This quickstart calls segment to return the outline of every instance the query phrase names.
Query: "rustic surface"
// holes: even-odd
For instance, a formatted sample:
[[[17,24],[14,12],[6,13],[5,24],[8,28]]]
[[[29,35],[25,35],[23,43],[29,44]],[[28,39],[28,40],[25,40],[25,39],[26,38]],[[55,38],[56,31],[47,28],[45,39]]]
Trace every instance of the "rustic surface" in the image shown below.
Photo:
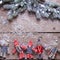
[[[0,9],[0,17],[3,17],[1,18],[0,19],[0,39],[5,39],[3,38],[10,40],[10,48],[9,46],[10,50],[10,53],[12,51],[13,47],[13,41],[15,38],[18,39],[21,44],[24,42],[25,43],[27,43],[30,39],[31,41],[31,38],[34,43],[35,46],[36,42],[36,41],[38,37],[42,37],[42,41],[41,39],[42,44],[47,46],[47,47],[53,44],[54,46],[56,38],[58,41],[58,49],[60,49],[60,45],[59,47],[60,41],[60,33],[36,33],[39,32],[60,32],[60,27],[59,29],[60,25],[60,21],[56,20],[52,21],[49,19],[50,20],[45,19],[41,19],[41,21],[37,21],[34,15],[31,14],[31,15],[27,13],[27,10],[24,14],[20,15],[22,14],[19,14],[18,18],[14,19],[11,23],[8,22],[6,18],[7,18],[7,13],[6,15],[7,11],[5,11],[2,9]],[[17,55],[12,55],[12,52],[9,57],[8,55],[7,58],[18,58]],[[47,60],[47,55],[45,54],[43,54],[45,60],[46,58]],[[54,0],[52,1],[60,3],[60,1],[58,0]],[[58,55],[57,54],[57,59],[60,59],[60,56],[59,58],[60,55]],[[29,33],[26,33],[27,32]]]
[[[17,31],[30,32],[60,32],[60,27],[59,29],[60,25],[60,21],[56,20],[54,20],[53,22],[49,19],[50,20],[45,19],[41,19],[41,21],[37,21],[34,15],[31,15],[26,12],[23,14],[18,16],[18,18],[14,19],[13,22],[9,23],[8,22],[5,24],[4,25],[4,21],[7,21],[6,18],[7,13],[6,15],[7,12],[5,11],[6,12],[0,11],[0,16],[4,17],[3,18],[3,21],[1,18],[0,28],[0,32],[4,32],[2,31],[6,32],[9,31],[7,32],[12,31],[12,32]]]

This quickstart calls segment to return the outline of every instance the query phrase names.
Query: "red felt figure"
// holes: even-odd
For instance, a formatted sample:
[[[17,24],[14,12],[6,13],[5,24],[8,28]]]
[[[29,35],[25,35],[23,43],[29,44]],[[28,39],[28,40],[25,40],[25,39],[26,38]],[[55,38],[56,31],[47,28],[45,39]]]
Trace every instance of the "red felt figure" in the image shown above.
[[[32,47],[33,46],[33,42],[31,40],[28,42],[28,46]]]
[[[14,43],[14,47],[15,47],[12,52],[14,55],[16,53],[16,49],[15,48],[20,45],[19,44],[18,40],[15,39],[13,43]]]
[[[42,55],[43,51],[43,47],[40,41],[40,39],[38,39],[37,44],[34,50],[37,55],[37,59],[43,59]]]
[[[43,52],[43,47],[40,45],[36,47],[36,51],[37,50],[36,52],[39,54],[42,54]]]
[[[31,54],[28,54],[26,55],[28,59],[34,58],[35,57]]]
[[[23,51],[21,51],[19,55],[19,59],[24,59],[25,57],[25,55]]]
[[[14,42],[14,46],[18,46],[19,44],[18,40],[15,39]]]
[[[18,41],[18,40],[15,39],[13,43],[14,43],[14,45],[13,54],[17,52],[19,53],[21,49],[20,46],[20,45]]]
[[[18,40],[15,39],[14,42],[14,47],[13,54],[18,53],[19,59],[23,60],[25,57],[25,55],[22,49],[24,47],[21,47],[18,41]]]
[[[26,51],[26,55],[27,59],[33,59],[34,55],[33,57],[33,47],[32,49],[33,45],[33,41],[32,43],[31,39],[28,43],[28,45]]]

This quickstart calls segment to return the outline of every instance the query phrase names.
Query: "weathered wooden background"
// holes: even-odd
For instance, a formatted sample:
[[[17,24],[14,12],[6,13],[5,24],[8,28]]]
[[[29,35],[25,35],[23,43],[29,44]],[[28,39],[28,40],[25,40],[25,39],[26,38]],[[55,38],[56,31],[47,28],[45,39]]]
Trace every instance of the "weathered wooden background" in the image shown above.
[[[21,44],[22,43],[24,43],[22,42],[27,43],[31,38],[33,42],[36,43],[36,39],[37,41],[38,37],[42,37],[42,41],[41,39],[43,45],[47,45],[48,46],[53,44],[54,46],[56,38],[58,41],[58,49],[60,49],[60,45],[59,47],[60,41],[60,33],[54,33],[56,32],[60,32],[60,21],[56,20],[52,21],[50,19],[48,20],[42,18],[41,21],[37,21],[34,15],[32,15],[28,14],[27,10],[24,14],[20,15],[22,14],[19,14],[18,18],[14,19],[13,22],[9,23],[9,21],[8,23],[6,19],[7,17],[7,13],[6,15],[7,11],[5,11],[2,9],[0,9],[0,16],[2,16],[2,18],[0,18],[0,39],[5,39],[3,38],[9,39],[11,44],[10,45],[10,53],[12,51],[13,47],[13,43],[12,43],[15,38],[19,40]],[[12,55],[12,52],[11,55],[6,58],[18,58],[17,55]],[[51,0],[58,3],[60,3],[60,0]],[[47,55],[45,54],[43,54],[45,60],[46,58],[47,60]],[[60,59],[60,56],[59,58],[60,55],[58,55],[57,54],[57,59]],[[46,33],[47,32],[52,32],[50,33]],[[36,33],[39,32],[41,33]],[[44,31],[45,33],[43,33]]]

